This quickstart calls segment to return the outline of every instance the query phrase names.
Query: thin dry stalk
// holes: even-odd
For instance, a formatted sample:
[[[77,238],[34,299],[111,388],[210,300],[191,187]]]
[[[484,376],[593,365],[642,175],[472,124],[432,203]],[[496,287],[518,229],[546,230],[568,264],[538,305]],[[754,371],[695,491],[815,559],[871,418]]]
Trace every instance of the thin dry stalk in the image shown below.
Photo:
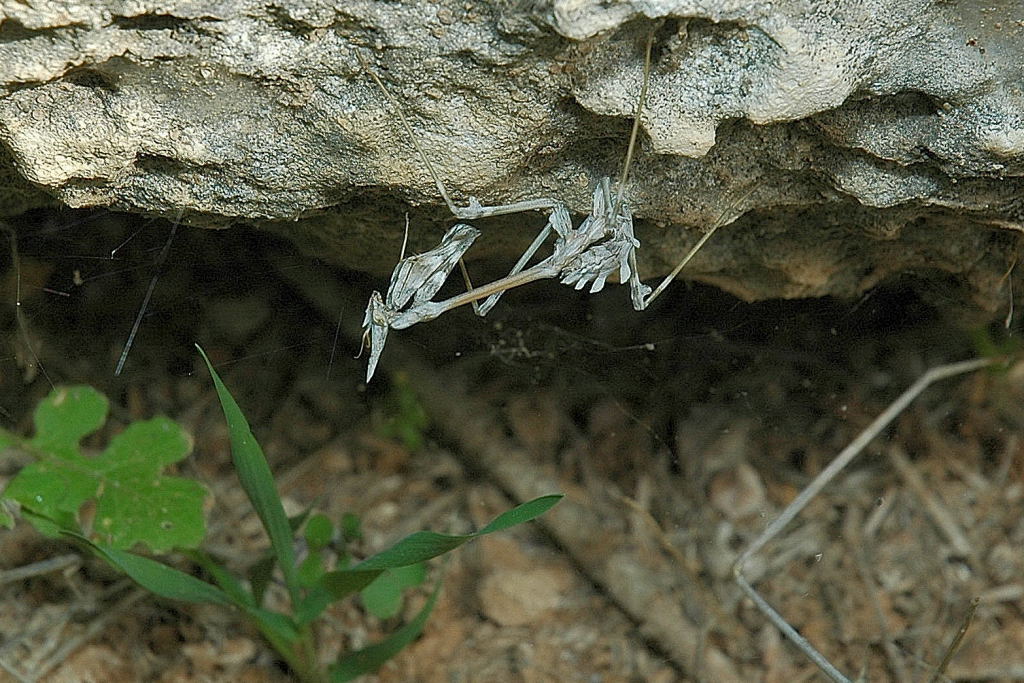
[[[948,647],[939,665],[930,680],[930,683],[934,683],[940,679],[945,673],[953,657],[959,648],[974,618],[980,599],[975,597],[971,602],[960,627]]]
[[[879,638],[896,680],[903,681],[911,680],[902,656],[896,647],[879,597],[879,589],[868,556],[868,545],[861,532],[864,526],[863,515],[859,508],[851,507],[846,516],[844,534],[847,545],[853,552],[856,567],[867,593],[878,628]]]
[[[112,621],[119,617],[138,601],[148,594],[143,590],[136,588],[131,591],[114,605],[106,609],[88,624],[84,631],[61,643],[60,647],[48,658],[39,664],[33,673],[33,677],[37,679],[42,678],[62,663],[81,646],[90,641],[103,632]]]
[[[931,491],[921,475],[911,464],[902,448],[899,444],[892,444],[887,450],[888,457],[901,477],[922,503],[928,515],[953,548],[960,556],[970,559],[975,568],[982,566],[974,549],[948,509]]]
[[[976,370],[995,363],[995,359],[982,358],[938,366],[925,372],[844,449],[835,458],[765,529],[737,559],[733,570],[736,583],[758,608],[774,624],[810,659],[831,679],[839,683],[850,683],[850,679],[840,671],[805,638],[791,626],[787,620],[760,595],[743,573],[746,562],[784,529],[831,481],[845,467],[928,387],[937,381]]]
[[[20,581],[37,576],[78,566],[81,564],[81,559],[78,555],[68,554],[58,556],[24,566],[2,571],[0,571],[0,585]]]

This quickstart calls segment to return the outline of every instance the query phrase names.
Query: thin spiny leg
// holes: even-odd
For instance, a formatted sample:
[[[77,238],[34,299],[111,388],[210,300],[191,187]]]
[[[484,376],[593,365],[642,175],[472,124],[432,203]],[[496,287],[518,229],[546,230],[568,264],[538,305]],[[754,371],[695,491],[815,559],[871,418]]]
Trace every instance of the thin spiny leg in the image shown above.
[[[472,291],[474,288],[472,281],[465,263],[464,258],[460,258],[458,263],[465,287],[467,291]],[[482,316],[485,314],[480,312],[480,304],[475,300],[470,303],[475,314]]]
[[[559,200],[544,198],[525,200],[497,206],[484,206],[474,197],[470,197],[467,207],[459,207],[452,201],[444,183],[420,144],[399,103],[376,74],[368,66],[361,54],[356,53],[364,69],[382,92],[398,116],[405,131],[428,171],[444,201],[453,215],[460,220],[470,220],[478,218],[510,214],[534,210],[551,210],[562,204]]]
[[[565,206],[562,202],[548,198],[533,199],[496,206],[482,206],[475,197],[470,197],[467,207],[456,206],[452,201],[445,185],[430,159],[420,144],[400,104],[387,88],[382,81],[369,67],[358,52],[357,57],[365,70],[384,95],[396,113],[405,131],[434,182],[441,196],[451,212],[456,218],[464,220],[510,214],[533,210],[549,210],[556,211]],[[550,233],[550,219],[549,222],[534,241],[529,250],[512,271],[512,276],[522,269]],[[475,299],[470,302],[476,314],[483,316],[495,305],[501,293],[481,304]],[[473,286],[463,259],[459,259],[459,265],[468,291],[473,291]]]
[[[618,188],[611,213],[613,223],[622,233],[622,238],[636,245],[629,251],[626,261],[626,267],[629,271],[628,281],[631,291],[632,304],[635,310],[643,310],[646,306],[645,298],[651,290],[640,281],[635,249],[640,245],[634,236],[632,217],[624,206],[624,196],[635,152],[642,116],[649,88],[653,45],[657,27],[649,33],[645,47],[642,83],[622,171],[618,184]]]
[[[552,231],[561,236],[572,230],[571,219],[565,206],[560,204],[554,210],[545,226],[510,271],[509,278],[514,276],[523,271],[530,260],[548,238]],[[478,306],[476,311],[478,315],[484,316],[491,310],[504,292],[500,291],[489,296],[483,303]]]
[[[733,212],[738,206],[752,194],[756,188],[751,187],[725,210],[712,226],[698,241],[683,258],[670,274],[666,276],[658,286],[642,304],[645,310],[668,286],[678,275],[685,266],[719,228],[729,224],[740,218],[742,214]]]
[[[656,29],[651,31],[646,42],[642,84],[637,104],[637,109],[632,126],[622,173],[618,185],[618,190],[613,208],[612,215],[617,216],[624,200],[625,189],[631,168],[640,126],[642,111],[646,101],[649,85],[651,66],[651,59]]]

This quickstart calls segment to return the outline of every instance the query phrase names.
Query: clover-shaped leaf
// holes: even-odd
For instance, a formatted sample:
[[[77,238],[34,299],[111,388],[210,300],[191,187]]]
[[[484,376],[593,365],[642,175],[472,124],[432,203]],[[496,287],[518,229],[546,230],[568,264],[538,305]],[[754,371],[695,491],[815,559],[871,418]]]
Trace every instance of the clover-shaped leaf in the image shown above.
[[[79,454],[78,445],[82,438],[100,428],[105,420],[109,406],[107,399],[92,387],[81,385],[55,388],[37,407],[34,414],[34,422],[36,434],[29,442],[30,446],[41,451],[47,451],[55,456],[72,459]]]
[[[18,502],[26,518],[44,534],[55,535],[59,530],[84,531],[114,548],[129,548],[140,542],[156,552],[198,546],[205,534],[203,503],[208,491],[196,481],[161,474],[166,466],[186,458],[191,449],[191,440],[179,425],[163,417],[135,423],[113,438],[105,450],[95,457],[82,455],[78,441],[101,426],[107,411],[107,400],[90,386],[58,387],[37,407],[35,415],[36,435],[22,444],[38,460],[22,469],[4,491],[4,498]]]

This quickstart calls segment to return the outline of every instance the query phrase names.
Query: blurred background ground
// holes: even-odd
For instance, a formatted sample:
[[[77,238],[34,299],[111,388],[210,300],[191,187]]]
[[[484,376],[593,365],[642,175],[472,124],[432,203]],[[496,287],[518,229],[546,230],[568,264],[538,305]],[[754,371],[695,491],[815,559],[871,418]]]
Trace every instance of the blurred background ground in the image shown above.
[[[157,263],[173,227],[164,222],[106,213],[39,212],[19,221],[21,296],[29,342],[16,329],[17,272],[6,257],[0,283],[4,348],[0,355],[0,419],[6,427],[29,433],[31,409],[57,383],[91,383],[112,398],[112,422],[87,444],[95,447],[132,420],[163,414],[180,421],[195,437],[195,450],[179,473],[199,478],[213,490],[209,548],[237,568],[247,566],[266,544],[232,474],[222,415],[193,343],[205,347],[264,445],[288,505],[360,514],[366,533],[359,550],[368,554],[414,529],[468,532],[518,500],[489,447],[505,448],[520,477],[562,490],[575,513],[481,540],[459,551],[444,573],[444,592],[423,637],[378,674],[382,681],[803,681],[821,676],[736,589],[729,569],[738,552],[863,428],[927,367],[977,355],[979,340],[1008,336],[1001,323],[970,331],[908,294],[905,282],[893,282],[858,301],[741,302],[709,287],[676,285],[648,313],[633,313],[624,287],[590,297],[552,283],[508,294],[486,320],[464,310],[392,336],[373,385],[364,385],[365,359],[354,359],[366,298],[385,283],[333,270],[267,235],[241,230],[213,232],[178,226],[163,266]],[[1021,437],[1024,365],[998,373],[978,373],[933,386],[751,564],[749,573],[769,600],[844,672],[874,680],[930,680],[977,596],[979,605],[962,643],[940,680],[1024,680],[1024,467]],[[168,603],[140,593],[104,566],[23,526],[0,533],[0,680],[83,681],[284,681],[289,676],[254,630],[224,610]],[[322,635],[329,651],[361,646],[403,622],[379,623],[354,600],[331,611]],[[160,275],[120,377],[113,372],[153,275]],[[55,557],[53,570],[24,579],[10,571]],[[463,418],[453,420],[436,391],[459,403]],[[407,600],[406,618],[424,601],[426,588]],[[17,470],[1,458],[0,484]],[[419,438],[400,438],[396,424]],[[407,406],[424,410],[422,425]]]

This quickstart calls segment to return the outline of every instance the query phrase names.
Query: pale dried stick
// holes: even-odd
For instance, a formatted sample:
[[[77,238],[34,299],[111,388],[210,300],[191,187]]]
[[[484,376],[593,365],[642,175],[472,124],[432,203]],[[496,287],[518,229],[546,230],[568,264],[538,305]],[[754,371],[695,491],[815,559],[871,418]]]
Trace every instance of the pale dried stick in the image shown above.
[[[764,530],[737,559],[733,567],[734,579],[740,588],[769,619],[779,629],[832,680],[841,683],[851,683],[849,679],[789,624],[754,588],[742,572],[746,562],[784,529],[831,480],[847,465],[905,409],[925,389],[937,381],[976,370],[994,363],[994,359],[983,358],[942,365],[926,371],[844,449],[835,458]]]
[[[642,84],[637,104],[637,108],[631,130],[627,151],[618,185],[618,189],[612,215],[617,215],[624,202],[624,195],[630,172],[641,122],[641,117],[649,88],[652,54],[656,28],[649,33],[645,48]]]
[[[28,678],[0,657],[0,667],[19,683],[36,683],[35,678]]]
[[[155,262],[155,271],[151,279],[119,358],[115,367],[114,376],[120,376],[140,328],[150,301],[159,279],[163,272],[165,263],[172,243],[185,210],[181,209],[173,222],[166,241]]]
[[[847,544],[853,551],[855,565],[866,590],[875,619],[878,625],[879,639],[897,681],[911,681],[903,660],[894,642],[879,596],[879,589],[869,561],[866,539],[862,536],[863,514],[860,508],[853,506],[847,512],[844,522],[844,534]]]
[[[20,581],[44,574],[66,569],[81,564],[81,559],[78,555],[66,554],[12,569],[0,571],[0,585]]]
[[[940,679],[944,674],[953,657],[959,648],[974,618],[980,599],[975,596],[971,601],[962,623],[947,649],[939,665],[931,678],[929,679],[930,683],[934,683]]]
[[[40,663],[32,674],[35,679],[42,678],[62,663],[81,646],[95,638],[113,621],[121,616],[133,605],[147,595],[144,590],[136,588],[123,597],[114,605],[107,608],[89,623],[83,631],[63,641],[55,653],[45,661]]]
[[[919,472],[912,466],[899,444],[893,444],[886,450],[889,458],[904,481],[924,505],[925,510],[956,552],[963,557],[970,559],[975,568],[981,566],[977,554],[951,513],[931,491]]]

